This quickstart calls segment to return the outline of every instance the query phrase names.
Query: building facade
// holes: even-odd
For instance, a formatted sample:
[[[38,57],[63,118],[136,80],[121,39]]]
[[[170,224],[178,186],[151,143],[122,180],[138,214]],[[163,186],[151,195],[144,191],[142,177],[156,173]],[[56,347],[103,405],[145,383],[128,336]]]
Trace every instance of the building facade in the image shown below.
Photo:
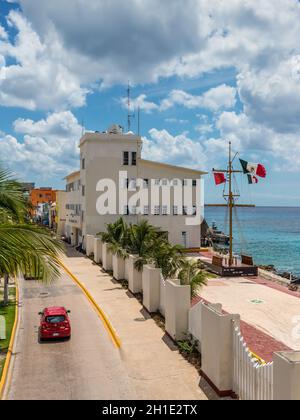
[[[66,220],[65,233],[73,245],[82,244],[84,249],[86,235],[94,235],[105,230],[108,223],[115,222],[118,217],[124,217],[127,223],[136,223],[141,220],[146,219],[167,234],[171,243],[180,244],[187,248],[200,247],[201,239],[200,215],[196,215],[196,210],[200,203],[200,198],[198,192],[204,189],[201,182],[205,172],[150,161],[142,159],[142,138],[131,133],[123,134],[118,127],[114,126],[106,133],[87,133],[80,139],[80,170],[66,177],[67,184],[66,193],[66,208],[68,214]],[[185,206],[185,186],[192,186],[189,190],[189,206]],[[187,218],[194,220],[190,226],[187,222]]]

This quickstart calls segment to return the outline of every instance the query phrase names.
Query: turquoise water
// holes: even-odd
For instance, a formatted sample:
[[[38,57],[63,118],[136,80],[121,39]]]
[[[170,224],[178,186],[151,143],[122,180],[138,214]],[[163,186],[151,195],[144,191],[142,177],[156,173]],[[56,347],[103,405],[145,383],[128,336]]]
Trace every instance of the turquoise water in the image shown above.
[[[255,208],[241,208],[237,209],[238,222],[235,217],[234,240],[234,246],[235,252],[242,252],[253,256],[256,264],[265,265],[273,264],[280,271],[292,272],[297,275],[300,275],[300,208],[260,207]],[[228,233],[228,222],[225,224],[226,208],[208,207],[205,210],[205,216],[210,226],[215,221],[219,229]],[[240,224],[241,229],[237,228]]]

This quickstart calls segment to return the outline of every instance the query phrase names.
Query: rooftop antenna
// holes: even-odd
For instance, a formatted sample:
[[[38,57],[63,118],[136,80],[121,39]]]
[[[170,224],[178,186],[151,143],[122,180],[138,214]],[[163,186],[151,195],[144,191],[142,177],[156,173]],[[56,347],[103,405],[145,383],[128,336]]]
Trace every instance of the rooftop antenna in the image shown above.
[[[127,102],[128,108],[128,132],[132,131],[131,130],[131,119],[135,117],[134,113],[131,113],[131,89],[130,82],[128,82],[127,96],[128,104]]]
[[[138,108],[138,136],[140,136],[140,105]]]
[[[84,136],[85,132],[84,122],[84,118],[82,118],[82,138]]]

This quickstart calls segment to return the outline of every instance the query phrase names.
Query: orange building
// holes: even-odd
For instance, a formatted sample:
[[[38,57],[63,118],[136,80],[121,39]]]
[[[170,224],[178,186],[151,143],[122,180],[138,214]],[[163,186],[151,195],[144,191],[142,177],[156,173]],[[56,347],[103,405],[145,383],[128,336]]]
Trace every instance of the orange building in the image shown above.
[[[51,188],[40,188],[36,189],[33,189],[30,194],[30,199],[33,206],[36,207],[40,204],[48,203],[52,203],[56,202],[56,191]]]

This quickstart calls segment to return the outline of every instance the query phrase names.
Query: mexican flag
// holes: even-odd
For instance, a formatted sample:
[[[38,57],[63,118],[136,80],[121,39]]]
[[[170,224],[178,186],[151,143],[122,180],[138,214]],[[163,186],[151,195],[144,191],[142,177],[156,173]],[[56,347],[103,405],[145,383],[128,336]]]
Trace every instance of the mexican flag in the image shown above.
[[[251,174],[246,175],[248,176],[248,183],[251,184],[257,184],[258,182],[258,178],[255,176]]]
[[[249,174],[256,175],[260,177],[265,178],[267,174],[265,167],[262,164],[250,163],[241,159],[240,158],[240,162],[242,166],[244,174]]]

